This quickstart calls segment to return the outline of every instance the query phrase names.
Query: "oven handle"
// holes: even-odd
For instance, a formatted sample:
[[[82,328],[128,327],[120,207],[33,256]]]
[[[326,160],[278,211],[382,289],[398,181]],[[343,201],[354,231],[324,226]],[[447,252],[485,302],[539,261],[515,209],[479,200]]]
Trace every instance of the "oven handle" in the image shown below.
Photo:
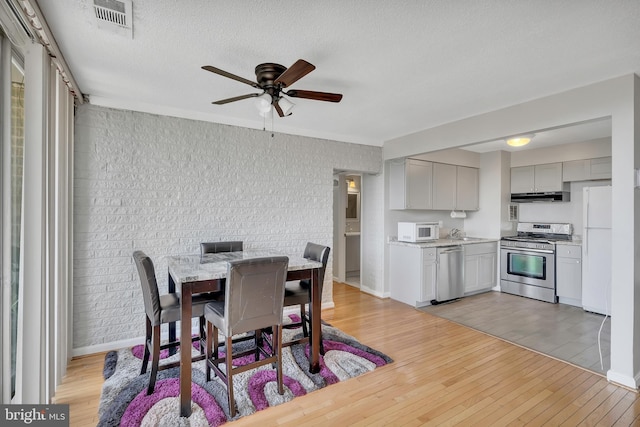
[[[529,248],[523,248],[505,247],[501,247],[502,250],[514,251],[523,253],[525,252],[544,253],[548,254],[552,254],[555,252],[552,250],[537,249]]]

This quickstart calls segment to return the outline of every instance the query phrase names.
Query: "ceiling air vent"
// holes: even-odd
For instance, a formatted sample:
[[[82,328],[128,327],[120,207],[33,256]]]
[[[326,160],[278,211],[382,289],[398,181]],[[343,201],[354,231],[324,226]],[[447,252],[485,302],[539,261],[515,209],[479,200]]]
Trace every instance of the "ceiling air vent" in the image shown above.
[[[126,35],[132,37],[132,0],[93,0],[95,14],[99,28]]]

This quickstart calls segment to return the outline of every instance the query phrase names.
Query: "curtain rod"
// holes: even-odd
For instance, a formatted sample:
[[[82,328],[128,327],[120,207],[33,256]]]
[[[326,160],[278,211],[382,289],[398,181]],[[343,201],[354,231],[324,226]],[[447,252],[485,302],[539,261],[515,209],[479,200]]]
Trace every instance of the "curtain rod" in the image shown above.
[[[28,23],[32,30],[32,34],[36,36],[39,41],[46,49],[49,55],[52,59],[62,77],[62,79],[79,104],[84,103],[84,97],[77,84],[59,48],[51,31],[46,22],[45,18],[35,0],[18,0],[19,9],[18,12],[22,14],[23,21]]]

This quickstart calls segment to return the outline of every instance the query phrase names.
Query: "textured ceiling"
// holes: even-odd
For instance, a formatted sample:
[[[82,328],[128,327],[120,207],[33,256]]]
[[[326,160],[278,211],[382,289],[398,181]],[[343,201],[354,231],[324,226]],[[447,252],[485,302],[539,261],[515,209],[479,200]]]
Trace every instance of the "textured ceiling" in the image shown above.
[[[382,0],[254,1],[228,0],[133,0],[133,38],[97,27],[92,0],[42,0],[38,3],[82,92],[95,104],[262,129],[371,145],[381,145],[384,141],[463,118],[630,73],[640,74],[640,0],[456,0],[420,0],[396,2]],[[219,106],[210,101],[256,92],[252,87],[200,69],[209,64],[253,81],[256,64],[275,61],[288,67],[301,57],[318,68],[294,84],[291,88],[342,93],[344,97],[340,104],[292,98],[296,106],[291,117],[262,120],[250,99]]]

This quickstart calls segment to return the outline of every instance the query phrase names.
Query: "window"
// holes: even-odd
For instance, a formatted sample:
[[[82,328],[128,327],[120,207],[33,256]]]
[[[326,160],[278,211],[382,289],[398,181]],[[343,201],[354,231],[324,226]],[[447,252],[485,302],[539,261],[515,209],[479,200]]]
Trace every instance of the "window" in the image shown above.
[[[11,233],[10,237],[11,243],[11,279],[10,318],[11,342],[10,346],[11,360],[11,397],[15,396],[16,357],[18,320],[18,306],[20,262],[20,243],[22,208],[23,155],[24,147],[24,73],[15,56],[12,60],[11,75],[11,119],[10,123],[11,145],[11,186],[11,199],[10,203],[11,219]]]

